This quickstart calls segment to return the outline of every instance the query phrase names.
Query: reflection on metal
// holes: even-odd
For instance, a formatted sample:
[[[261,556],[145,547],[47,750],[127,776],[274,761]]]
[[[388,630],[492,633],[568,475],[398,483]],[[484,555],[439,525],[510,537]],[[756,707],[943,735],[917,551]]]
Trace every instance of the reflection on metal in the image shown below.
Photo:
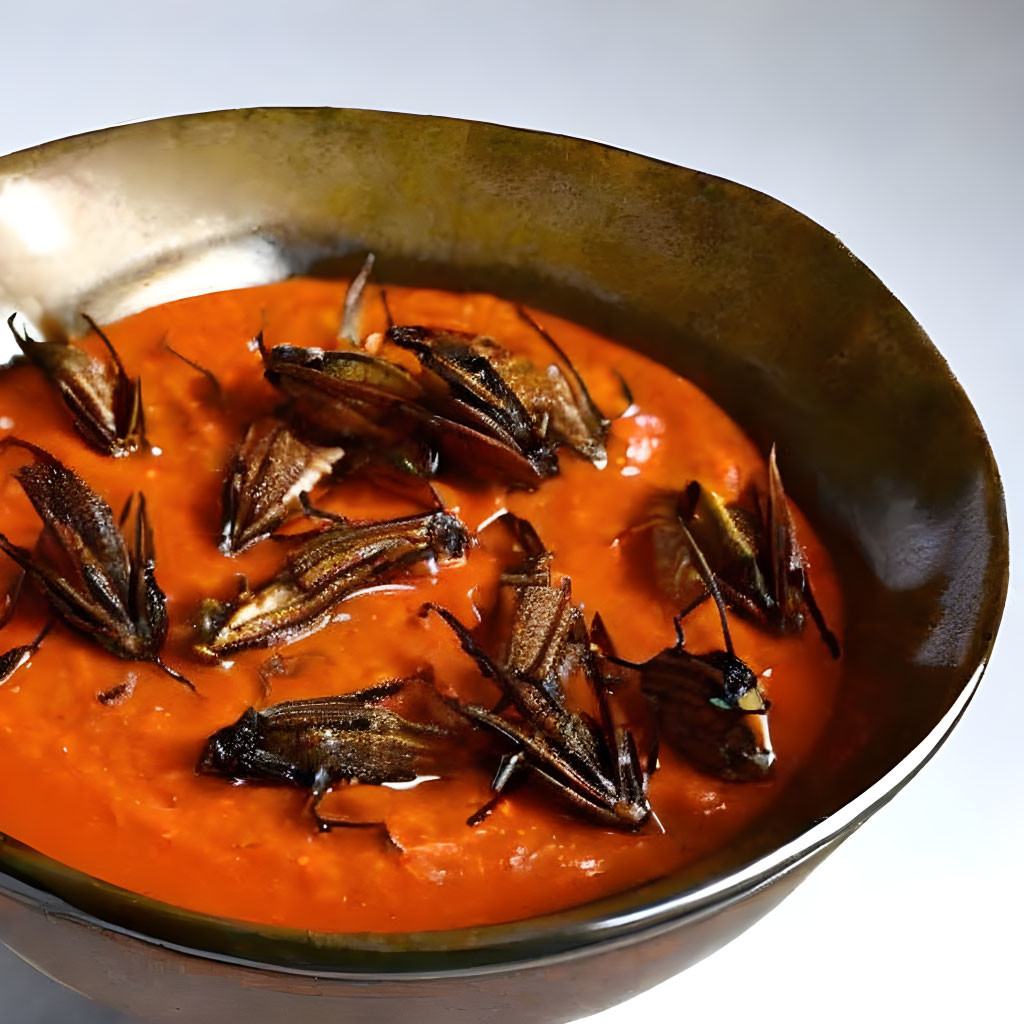
[[[52,201],[50,192],[30,178],[15,178],[5,181],[0,188],[0,231],[13,235],[16,243],[20,242],[28,254],[35,256],[48,255],[67,247],[71,240],[71,232],[60,211]]]

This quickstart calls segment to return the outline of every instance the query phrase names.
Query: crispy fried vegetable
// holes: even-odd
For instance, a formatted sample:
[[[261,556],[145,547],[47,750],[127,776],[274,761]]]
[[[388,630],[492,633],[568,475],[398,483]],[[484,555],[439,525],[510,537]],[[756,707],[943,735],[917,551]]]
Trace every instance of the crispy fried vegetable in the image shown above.
[[[282,421],[266,418],[250,425],[241,444],[232,456],[225,481],[222,500],[223,510],[220,550],[226,554],[237,553],[268,536],[292,513],[300,509],[300,495],[312,489],[344,455],[344,449],[314,446],[303,441]]]
[[[613,828],[638,830],[652,813],[646,796],[650,765],[641,765],[632,731],[615,725],[608,699],[608,682],[592,647],[579,609],[572,602],[569,580],[552,588],[547,567],[549,557],[529,523],[508,516],[505,523],[520,537],[525,556],[523,562],[504,575],[501,587],[512,588],[512,621],[504,664],[492,659],[451,611],[429,604],[423,611],[433,610],[446,621],[483,675],[496,681],[503,698],[493,711],[467,703],[460,710],[474,722],[511,742],[515,749],[503,758],[492,783],[493,798],[470,819],[470,824],[479,823],[492,810],[517,772],[528,769],[552,786],[586,816]],[[560,677],[577,667],[582,668],[600,714],[597,721],[587,712],[568,709]],[[518,712],[518,720],[497,713],[509,704]]]
[[[39,633],[29,644],[16,647],[9,650],[0,655],[0,686],[6,683],[14,674],[20,668],[27,663],[38,650],[42,642],[52,627],[53,621],[49,620]]]
[[[728,781],[751,781],[768,777],[775,761],[768,729],[768,704],[753,672],[735,653],[728,627],[724,601],[715,578],[699,546],[684,523],[682,528],[695,565],[718,607],[726,649],[693,656],[684,649],[685,640],[680,617],[676,618],[677,642],[643,664],[631,666],[638,670],[641,688],[649,702],[660,731],[668,745],[702,771]],[[619,664],[630,664],[613,657],[609,658]]]
[[[416,562],[433,561],[442,564],[462,557],[470,541],[464,526],[450,513],[442,510],[383,522],[361,523],[336,522],[305,538],[298,548],[288,554],[284,570],[253,592],[244,594],[233,607],[203,602],[204,640],[196,648],[202,653],[219,657],[246,648],[289,642],[326,626],[336,603],[359,592],[401,578]]]
[[[810,615],[833,657],[840,657],[839,643],[825,622],[810,585],[805,557],[797,539],[794,520],[783,488],[773,447],[769,461],[768,494],[754,490],[746,503],[727,504],[716,494],[694,480],[677,496],[661,496],[650,526],[656,571],[661,587],[684,608],[683,615],[711,594],[695,560],[691,539],[701,547],[727,604],[738,613],[763,626],[783,633],[802,631],[806,613]]]
[[[0,548],[24,570],[65,623],[124,660],[153,662],[170,675],[192,689],[192,684],[162,662],[159,654],[167,634],[166,598],[156,581],[153,536],[143,495],[126,505],[121,521],[129,519],[134,504],[133,541],[128,547],[108,505],[84,481],[47,452],[27,442],[8,437],[2,446],[17,445],[34,454],[36,461],[14,473],[44,525],[35,553],[19,547],[0,533]]]
[[[128,377],[118,354],[107,336],[90,317],[82,315],[105,345],[111,357],[111,364],[105,364],[69,342],[37,342],[14,327],[15,313],[8,318],[8,325],[17,343],[28,360],[41,369],[57,388],[74,417],[74,428],[87,444],[105,454],[117,456],[130,454],[146,443],[140,380]]]
[[[421,776],[447,772],[458,748],[455,731],[449,723],[412,721],[381,705],[403,691],[409,680],[388,681],[351,694],[285,702],[260,710],[250,706],[237,721],[210,737],[196,767],[199,773],[219,775],[232,780],[287,783],[310,791],[312,817],[323,832],[337,826],[378,828],[390,839],[384,821],[364,822],[325,818],[320,811],[321,802],[333,786],[350,783],[378,784],[413,781]]]

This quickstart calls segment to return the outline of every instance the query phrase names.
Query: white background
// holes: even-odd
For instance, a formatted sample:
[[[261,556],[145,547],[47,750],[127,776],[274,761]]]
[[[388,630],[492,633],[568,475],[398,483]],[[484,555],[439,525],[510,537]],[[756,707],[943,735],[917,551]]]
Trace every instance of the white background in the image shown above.
[[[1004,474],[1011,521],[1024,505],[1022,311],[1024,299],[1020,233],[1024,222],[1024,3],[993,0],[606,2],[311,2],[48,3],[0,0],[4,55],[0,63],[0,153],[126,120],[217,108],[271,104],[355,106],[454,115],[587,137],[735,179],[785,201],[834,231],[905,303],[946,356],[980,412]],[[775,912],[722,952],[646,995],[592,1019],[603,1024],[640,1020],[742,1022],[1019,1020],[1024,813],[1020,587],[1012,585],[1003,630],[981,692],[947,745],[908,790],[857,834]],[[116,1019],[36,975],[0,947],[0,1021],[4,1024],[98,1024]]]

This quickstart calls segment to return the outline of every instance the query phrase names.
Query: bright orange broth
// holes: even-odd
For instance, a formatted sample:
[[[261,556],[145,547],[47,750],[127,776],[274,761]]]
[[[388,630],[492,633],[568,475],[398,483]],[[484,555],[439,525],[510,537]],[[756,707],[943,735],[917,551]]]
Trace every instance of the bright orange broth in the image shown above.
[[[579,818],[533,780],[514,791],[484,824],[470,829],[464,821],[487,797],[493,763],[466,766],[451,777],[402,791],[367,786],[330,798],[356,815],[384,813],[405,854],[388,853],[377,835],[359,830],[314,831],[302,790],[262,785],[236,785],[192,771],[206,738],[260,699],[257,670],[269,651],[245,651],[226,666],[203,664],[192,653],[191,617],[202,596],[230,597],[236,572],[259,584],[278,568],[283,549],[270,540],[231,560],[216,551],[223,469],[247,422],[272,410],[280,398],[265,381],[252,338],[262,327],[268,344],[334,347],[345,284],[298,279],[272,285],[193,298],[150,309],[108,328],[130,373],[141,374],[152,453],[114,460],[89,450],[72,430],[70,413],[37,369],[22,365],[0,374],[0,436],[15,434],[51,450],[118,510],[135,488],[145,490],[155,530],[158,580],[167,594],[171,628],[164,658],[195,681],[198,698],[150,664],[123,662],[61,625],[0,691],[0,829],[57,860],[132,891],[205,913],[321,931],[396,931],[445,928],[506,921],[579,904],[667,873],[727,843],[769,805],[817,741],[834,704],[838,670],[812,626],[799,637],[777,638],[734,619],[734,641],[772,701],[771,730],[779,764],[770,783],[729,784],[701,775],[664,747],[650,798],[664,832],[651,825],[638,835],[612,831]],[[673,642],[673,607],[655,588],[638,539],[616,539],[644,519],[652,493],[697,479],[730,498],[765,473],[765,461],[739,428],[695,386],[665,368],[569,322],[536,312],[577,364],[602,409],[621,410],[623,397],[613,367],[628,381],[639,410],[612,423],[608,467],[600,471],[563,448],[560,475],[529,494],[442,477],[439,492],[472,530],[504,506],[533,522],[588,615],[599,608],[623,657],[644,659]],[[297,676],[274,679],[271,702],[351,691],[431,662],[444,689],[487,702],[497,698],[439,621],[415,615],[425,599],[445,604],[469,624],[490,603],[500,565],[485,535],[463,564],[415,579],[413,591],[354,597],[338,608],[348,618],[287,648],[286,654],[310,653]],[[511,305],[494,297],[391,287],[386,295],[396,321],[489,333],[514,350],[548,357]],[[316,503],[354,517],[382,517],[418,510],[411,498],[350,481],[317,490]],[[11,473],[26,457],[14,449],[0,456],[0,523],[12,541],[31,547],[40,525]],[[797,512],[818,599],[832,627],[841,626],[839,589],[825,551]],[[27,592],[0,641],[3,650],[28,641],[47,618],[43,599]],[[695,653],[722,647],[714,609],[704,606],[687,619],[687,647]],[[216,373],[228,397],[224,410],[211,401],[207,381],[165,349],[163,340]],[[130,677],[137,679],[133,695],[118,706],[104,706],[96,696]],[[364,316],[365,333],[386,327],[378,292],[371,287]],[[0,588],[14,579],[13,564],[2,559]]]

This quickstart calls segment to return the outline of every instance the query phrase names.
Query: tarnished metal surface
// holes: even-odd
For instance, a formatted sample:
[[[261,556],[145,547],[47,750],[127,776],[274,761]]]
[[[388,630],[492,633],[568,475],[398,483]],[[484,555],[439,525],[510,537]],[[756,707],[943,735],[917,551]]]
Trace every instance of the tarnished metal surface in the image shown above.
[[[869,716],[873,733],[866,747],[842,759],[829,741],[769,822],[718,858],[642,889],[544,919],[484,929],[412,936],[322,936],[236,926],[161,907],[82,877],[11,843],[0,841],[0,866],[103,919],[186,947],[325,973],[499,971],[512,962],[581,955],[604,944],[690,927],[695,915],[724,914],[705,950],[736,935],[727,908],[824,845],[819,821],[843,836],[898,788],[953,724],[940,722],[966,693],[989,651],[1006,593],[1007,527],[997,472],[977,417],[944,363],[905,308],[827,231],[775,200],[725,180],[578,140],[456,120],[359,111],[313,109],[234,111],[138,124],[50,144],[0,160],[0,315],[17,308],[41,336],[56,337],[73,328],[83,309],[102,322],[181,295],[274,280],[293,272],[351,272],[367,248],[379,254],[374,276],[383,281],[485,289],[586,323],[690,376],[735,416],[765,450],[775,441],[787,460],[787,487],[835,554],[847,601],[843,712]],[[854,810],[847,803],[895,768],[882,792]]]

